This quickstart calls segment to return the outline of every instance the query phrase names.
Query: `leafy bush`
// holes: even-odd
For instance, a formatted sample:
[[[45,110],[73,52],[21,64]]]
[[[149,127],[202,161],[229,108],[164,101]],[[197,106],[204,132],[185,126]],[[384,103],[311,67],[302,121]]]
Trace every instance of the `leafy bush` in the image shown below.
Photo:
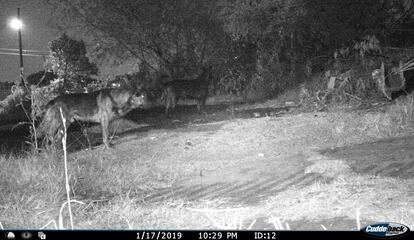
[[[88,86],[96,81],[92,76],[98,74],[98,67],[93,63],[91,63],[86,55],[86,50],[84,42],[72,39],[68,35],[64,34],[63,35],[49,43],[50,55],[47,61],[51,64],[54,71],[63,82],[61,86],[60,92],[83,92]]]

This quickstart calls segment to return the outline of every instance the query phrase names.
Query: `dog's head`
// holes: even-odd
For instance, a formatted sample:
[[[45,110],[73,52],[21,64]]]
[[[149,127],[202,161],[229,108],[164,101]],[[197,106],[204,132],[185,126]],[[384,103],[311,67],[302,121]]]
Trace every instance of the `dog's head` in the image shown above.
[[[197,79],[201,80],[202,81],[206,84],[210,84],[210,83],[212,79],[212,75],[213,65],[212,67],[211,65],[207,67],[205,66],[202,67],[202,71],[200,75],[199,75]]]
[[[141,88],[137,88],[134,92],[130,98],[130,103],[133,108],[148,108],[150,105],[150,100],[149,102],[147,91],[146,91]]]

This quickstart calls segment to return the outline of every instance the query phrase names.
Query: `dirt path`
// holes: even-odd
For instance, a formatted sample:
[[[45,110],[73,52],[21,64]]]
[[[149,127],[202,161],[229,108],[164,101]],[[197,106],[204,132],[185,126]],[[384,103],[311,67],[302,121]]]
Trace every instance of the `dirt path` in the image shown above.
[[[405,178],[412,179],[414,175],[414,136],[409,137],[391,138],[373,142],[358,144],[350,146],[315,150],[311,148],[306,151],[300,148],[298,152],[293,151],[292,154],[286,154],[266,156],[259,152],[257,156],[249,154],[240,160],[240,164],[235,164],[225,168],[203,171],[176,182],[170,187],[153,191],[144,197],[144,201],[148,203],[164,202],[173,199],[179,199],[185,202],[194,202],[213,201],[218,199],[222,201],[219,208],[224,208],[233,206],[252,207],[260,206],[268,198],[279,194],[292,188],[301,189],[320,183],[328,184],[334,180],[335,171],[324,173],[329,170],[315,171],[309,170],[310,166],[316,162],[311,159],[323,159],[323,161],[342,161],[345,166],[349,166],[353,173],[379,177]],[[332,230],[355,229],[357,225],[356,220],[351,218],[347,215],[333,213],[330,217],[308,220],[287,220],[291,229],[321,229],[321,225]],[[273,224],[268,222],[268,216],[256,217],[257,222],[254,226],[259,229],[274,229]],[[370,217],[363,217],[359,219],[361,226],[371,223]],[[198,128],[193,126],[189,131],[204,131],[206,127],[202,125]],[[414,191],[410,188],[412,197]],[[298,204],[302,201],[298,199]]]
[[[140,151],[140,146],[147,151],[153,151],[144,157],[144,163],[151,165],[152,170],[169,175],[175,175],[174,180],[164,187],[160,186],[147,191],[141,191],[140,198],[146,204],[162,204],[173,201],[183,201],[185,205],[203,207],[206,202],[216,202],[215,208],[220,209],[243,207],[252,209],[253,214],[246,220],[256,219],[255,228],[274,229],[270,216],[278,216],[289,224],[292,229],[321,229],[321,225],[330,229],[356,229],[355,210],[365,211],[359,219],[361,225],[381,220],[380,215],[394,210],[395,204],[410,215],[414,215],[414,204],[410,207],[414,193],[412,186],[407,189],[392,186],[402,184],[399,179],[407,179],[411,184],[414,170],[414,137],[386,138],[373,137],[370,131],[366,132],[360,130],[358,121],[366,117],[359,114],[345,113],[337,119],[327,113],[290,115],[286,114],[286,109],[257,109],[235,112],[233,121],[224,108],[206,116],[191,115],[181,111],[178,119],[165,119],[153,114],[149,119],[143,115],[135,116],[150,126],[138,132],[139,138],[124,138],[138,133],[133,131],[121,134],[118,139],[119,151],[128,151],[128,154],[135,155],[130,149],[135,147],[135,151]],[[388,183],[393,190],[390,194],[402,194],[398,201],[391,197],[383,198],[380,193]],[[396,220],[391,215],[388,220],[404,221],[404,217]]]
[[[388,177],[409,179],[414,177],[414,136],[407,137],[393,138],[384,139],[379,141],[359,144],[351,146],[334,148],[330,149],[322,150],[321,154],[337,159],[342,159],[351,167],[353,171],[359,174],[364,174]]]
[[[173,187],[160,190],[147,196],[145,199],[150,202],[162,201],[173,198],[181,198],[190,201],[214,199],[220,198],[227,200],[229,205],[237,204],[241,204],[245,205],[254,204],[269,196],[285,190],[291,185],[304,186],[321,179],[317,174],[302,174],[308,164],[304,155],[292,155],[273,159],[263,159],[260,161],[255,160],[251,161],[247,160],[238,166],[234,166],[227,169],[213,170],[200,172],[199,176],[188,178],[175,183]]]

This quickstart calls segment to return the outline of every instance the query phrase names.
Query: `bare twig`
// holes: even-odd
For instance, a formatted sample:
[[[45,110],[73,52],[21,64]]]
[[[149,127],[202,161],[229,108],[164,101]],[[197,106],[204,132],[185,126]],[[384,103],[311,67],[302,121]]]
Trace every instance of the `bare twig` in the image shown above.
[[[230,224],[226,224],[225,220],[222,216],[221,220],[223,221],[219,222],[218,220],[213,219],[210,215],[210,213],[230,212],[243,210],[247,210],[249,208],[241,208],[221,209],[204,209],[186,208],[187,210],[197,212],[202,212],[207,218],[216,228],[223,229],[227,229],[231,228],[238,229],[242,229],[243,227],[243,217],[241,216],[232,218],[232,220]],[[256,221],[255,219],[250,225],[249,228],[251,228]]]
[[[277,230],[282,230],[282,226],[279,225],[279,224],[273,216],[272,214],[270,220],[271,220],[276,231]]]
[[[47,223],[47,224],[40,228],[41,229],[45,229],[48,225],[53,224],[54,225],[54,229],[58,230],[58,227],[55,220],[52,219],[52,220]]]
[[[359,101],[362,101],[362,99],[356,96],[346,92],[344,92],[345,94],[346,95],[351,97]]]
[[[133,228],[134,221],[133,220],[131,224],[128,219],[126,217],[124,218],[127,223],[129,229],[132,230]]]
[[[357,226],[357,230],[360,230],[361,229],[360,216],[360,211],[358,207],[356,210],[356,216]]]
[[[59,221],[58,219],[59,224],[57,225],[59,225],[59,229],[64,229],[63,224],[63,217],[62,213],[65,206],[67,204],[69,209],[71,221],[71,228],[73,231],[73,225],[72,216],[70,208],[71,204],[70,204],[71,202],[76,203],[82,204],[82,205],[86,203],[80,201],[74,200],[70,200],[68,201],[63,203],[60,210],[59,215]]]
[[[63,115],[62,108],[59,108],[63,124],[63,136],[62,141],[64,156],[65,177],[65,184],[67,199],[68,208],[70,220],[71,228],[73,231],[73,221],[71,208],[70,201],[70,187],[68,177],[67,159],[66,140],[67,136],[66,125],[66,120]],[[61,223],[61,217],[59,220],[60,225]]]
[[[187,210],[197,212],[227,212],[233,211],[248,210],[248,208],[234,208],[218,209],[206,209],[208,208],[202,209],[190,208],[186,208]]]
[[[256,223],[256,219],[254,219],[248,227],[247,229],[249,230],[252,229],[253,225]]]

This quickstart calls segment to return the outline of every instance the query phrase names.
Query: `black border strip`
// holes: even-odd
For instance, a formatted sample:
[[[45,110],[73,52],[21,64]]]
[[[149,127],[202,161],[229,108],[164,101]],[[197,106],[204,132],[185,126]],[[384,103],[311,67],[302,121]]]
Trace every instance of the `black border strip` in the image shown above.
[[[90,240],[97,239],[114,239],[131,240],[135,239],[144,240],[178,240],[182,239],[201,240],[225,240],[246,239],[269,240],[298,239],[327,239],[332,240],[345,239],[380,239],[369,236],[360,231],[279,231],[243,230],[230,231],[198,230],[49,230],[29,229],[25,230],[19,229],[10,229],[8,230],[0,230],[0,240],[13,239],[7,236],[14,235],[16,240],[39,240],[43,239],[47,240],[62,239],[86,239]],[[414,239],[414,233],[410,232],[400,237],[385,237],[381,239]],[[9,234],[10,231],[14,234]]]

